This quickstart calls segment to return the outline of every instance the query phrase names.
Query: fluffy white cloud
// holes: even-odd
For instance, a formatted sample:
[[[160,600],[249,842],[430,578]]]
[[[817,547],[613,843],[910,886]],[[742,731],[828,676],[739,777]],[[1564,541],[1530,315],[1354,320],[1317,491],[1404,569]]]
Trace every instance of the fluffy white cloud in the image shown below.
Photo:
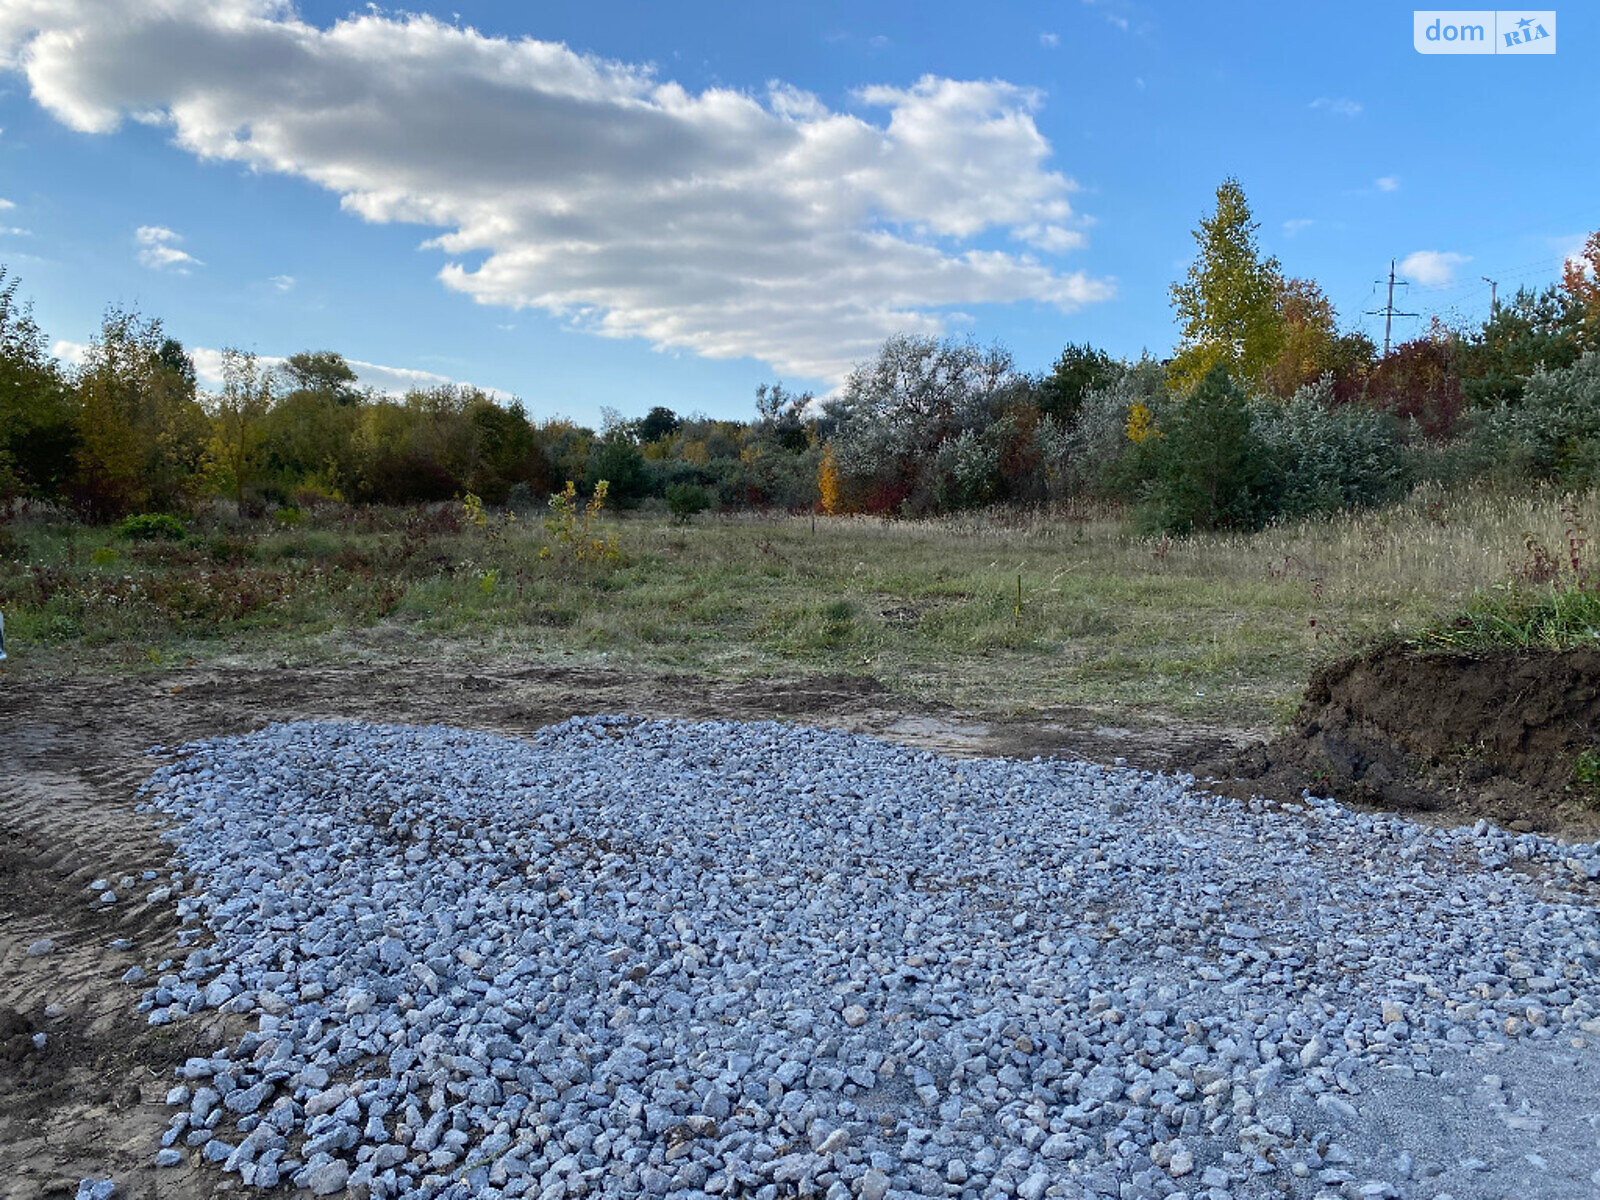
[[[1075,184],[1047,166],[1051,150],[1032,118],[1040,96],[1005,82],[924,78],[908,88],[865,87],[856,98],[868,117],[830,110],[815,97],[778,83],[760,97],[714,87],[696,95],[640,66],[582,55],[559,43],[494,38],[418,15],[360,14],[323,29],[299,20],[285,0],[0,0],[0,62],[25,73],[35,100],[72,129],[108,134],[127,118],[168,128],[177,144],[200,156],[303,177],[337,193],[345,209],[372,222],[413,222],[443,231],[426,244],[450,256],[439,278],[482,303],[557,313],[579,328],[716,357],[754,356],[791,375],[837,379],[892,331],[941,331],[944,310],[960,305],[1036,301],[1069,311],[1112,295],[1111,281],[1060,269],[1043,258],[1080,245],[1084,223],[1068,203]]]
[[[186,274],[190,265],[202,265],[198,259],[178,248],[177,243],[183,240],[181,236],[172,230],[162,226],[139,226],[135,232],[135,240],[140,247],[137,260],[143,265],[153,270],[172,269],[181,274]]]
[[[294,276],[285,274],[269,277],[268,282],[279,292],[286,293],[292,290],[297,282]]]
[[[1039,34],[1039,41],[1041,46],[1048,49],[1055,49],[1059,47],[1060,43],[1060,35],[1054,32],[1043,32]]]
[[[1359,115],[1363,111],[1363,107],[1359,102],[1343,97],[1336,98],[1326,97],[1320,97],[1311,102],[1310,108],[1327,111],[1338,115],[1352,118]]]
[[[15,208],[15,202],[5,198],[0,198],[0,211],[10,210]]]
[[[1429,250],[1420,250],[1407,255],[1399,264],[1400,273],[1408,276],[1424,287],[1439,289],[1451,286],[1455,280],[1455,271],[1457,267],[1471,261],[1471,257],[1460,253]]]
[[[1399,177],[1391,176],[1378,177],[1375,181],[1375,185],[1381,192],[1393,192],[1399,189],[1400,185]]]

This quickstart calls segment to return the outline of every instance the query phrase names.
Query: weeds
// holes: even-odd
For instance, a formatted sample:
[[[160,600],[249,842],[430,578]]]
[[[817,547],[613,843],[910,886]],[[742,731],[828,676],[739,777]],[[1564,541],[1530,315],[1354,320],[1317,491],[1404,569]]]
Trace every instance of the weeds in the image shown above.
[[[1573,781],[1585,793],[1590,806],[1600,807],[1600,750],[1591,747],[1579,752],[1575,757],[1573,767]]]
[[[614,565],[621,562],[621,553],[615,532],[600,532],[599,528],[609,489],[608,480],[598,480],[589,502],[580,502],[574,482],[569,480],[564,490],[551,496],[544,525],[551,542],[541,549],[540,557],[564,563]]]
[[[1464,610],[1447,621],[1424,628],[1415,639],[1418,645],[1462,652],[1481,650],[1561,650],[1600,646],[1600,570],[1590,560],[1588,535],[1575,498],[1568,496],[1559,501],[1560,551],[1552,551],[1545,539],[1528,530],[1523,532],[1524,559],[1510,570],[1511,580],[1474,593]]]

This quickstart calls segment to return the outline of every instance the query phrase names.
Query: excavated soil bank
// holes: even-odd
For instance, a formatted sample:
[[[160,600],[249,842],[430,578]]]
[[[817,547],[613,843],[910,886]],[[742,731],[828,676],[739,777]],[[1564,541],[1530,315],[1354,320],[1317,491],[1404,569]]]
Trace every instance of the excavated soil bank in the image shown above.
[[[1248,749],[1228,764],[1231,774],[1254,789],[1279,793],[1297,784],[1353,804],[1423,814],[1447,814],[1451,821],[1482,816],[1517,831],[1536,830],[1591,837],[1600,835],[1600,783],[1580,781],[1577,769],[1582,754],[1600,752],[1600,651],[1427,653],[1397,644],[1328,665],[1313,676],[1290,734],[1267,746]]]

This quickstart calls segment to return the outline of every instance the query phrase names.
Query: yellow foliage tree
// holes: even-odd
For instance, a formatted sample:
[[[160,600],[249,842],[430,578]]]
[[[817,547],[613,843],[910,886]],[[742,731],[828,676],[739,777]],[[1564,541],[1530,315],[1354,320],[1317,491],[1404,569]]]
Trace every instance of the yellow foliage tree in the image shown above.
[[[834,450],[831,444],[826,447],[818,469],[818,488],[821,505],[824,513],[832,515],[842,512],[841,482],[840,472]]]
[[[1153,437],[1159,437],[1160,433],[1156,426],[1152,409],[1140,402],[1136,402],[1129,408],[1126,425],[1126,437],[1137,445]]]
[[[1181,343],[1169,367],[1168,378],[1175,393],[1186,394],[1216,366],[1224,366],[1233,376],[1254,379],[1281,353],[1284,327],[1278,304],[1283,279],[1276,258],[1261,258],[1255,236],[1256,225],[1240,183],[1230,176],[1217,190],[1215,212],[1203,218],[1194,234],[1199,251],[1183,282],[1172,285],[1171,296],[1181,330]]]

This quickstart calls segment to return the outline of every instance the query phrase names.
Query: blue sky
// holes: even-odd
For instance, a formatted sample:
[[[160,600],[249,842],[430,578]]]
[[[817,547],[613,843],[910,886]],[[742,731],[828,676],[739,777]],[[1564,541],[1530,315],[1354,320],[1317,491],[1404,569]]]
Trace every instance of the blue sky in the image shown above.
[[[595,421],[603,405],[637,416],[653,405],[747,418],[761,381],[826,391],[891,331],[946,332],[1005,342],[1024,369],[1045,370],[1066,342],[1089,341],[1118,355],[1167,354],[1175,340],[1168,290],[1193,253],[1192,231],[1225,175],[1239,177],[1260,223],[1260,243],[1289,273],[1318,279],[1347,324],[1382,336],[1380,279],[1393,257],[1407,280],[1396,307],[1468,322],[1488,312],[1489,284],[1544,286],[1600,220],[1596,63],[1600,15],[1591,5],[1558,9],[1558,53],[1538,56],[1419,56],[1412,47],[1412,9],[1386,4],[1207,4],[1061,0],[1046,4],[811,4],[424,3],[407,11],[257,0],[0,0],[0,255],[65,358],[90,339],[108,301],[160,317],[207,370],[227,345],[274,357],[305,349],[338,349],[380,388],[450,378],[521,396],[532,414]]]

